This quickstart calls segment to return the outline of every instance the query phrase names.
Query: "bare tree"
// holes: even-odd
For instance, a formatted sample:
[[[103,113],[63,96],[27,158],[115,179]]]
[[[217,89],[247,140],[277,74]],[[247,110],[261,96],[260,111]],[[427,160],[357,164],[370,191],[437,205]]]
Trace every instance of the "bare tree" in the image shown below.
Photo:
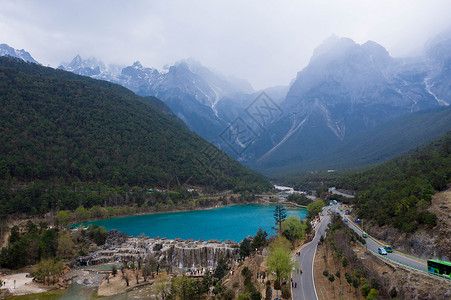
[[[149,264],[145,264],[142,271],[142,275],[145,282],[146,281],[148,277],[152,275],[152,273],[151,268]]]

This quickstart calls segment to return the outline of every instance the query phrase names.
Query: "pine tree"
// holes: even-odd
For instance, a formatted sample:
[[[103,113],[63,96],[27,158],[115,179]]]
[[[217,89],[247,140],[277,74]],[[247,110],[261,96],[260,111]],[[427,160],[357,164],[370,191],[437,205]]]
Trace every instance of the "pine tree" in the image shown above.
[[[282,203],[278,203],[276,206],[274,214],[275,223],[278,227],[279,236],[282,232],[282,222],[286,219],[287,215],[285,208]]]

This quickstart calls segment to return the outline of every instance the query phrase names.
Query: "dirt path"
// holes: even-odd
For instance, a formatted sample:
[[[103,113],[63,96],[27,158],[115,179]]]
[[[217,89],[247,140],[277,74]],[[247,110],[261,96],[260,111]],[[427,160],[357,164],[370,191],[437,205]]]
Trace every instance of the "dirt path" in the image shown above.
[[[3,276],[0,276],[0,280],[7,284],[1,287],[6,288],[14,295],[22,295],[36,293],[45,292],[47,289],[42,288],[37,284],[33,282],[31,277],[27,277],[28,273],[20,273],[16,274]]]

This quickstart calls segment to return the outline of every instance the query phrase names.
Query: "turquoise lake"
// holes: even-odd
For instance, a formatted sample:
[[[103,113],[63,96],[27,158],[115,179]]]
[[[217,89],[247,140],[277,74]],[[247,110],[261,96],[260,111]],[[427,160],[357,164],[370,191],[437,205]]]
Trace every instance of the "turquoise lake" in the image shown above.
[[[274,225],[274,205],[266,205],[250,204],[248,205],[240,205],[230,206],[206,210],[182,212],[149,214],[108,219],[82,223],[85,227],[89,224],[96,224],[100,226],[104,226],[107,230],[116,229],[129,235],[137,236],[141,234],[151,237],[165,237],[171,239],[177,238],[198,240],[201,239],[207,240],[214,239],[224,241],[228,239],[239,242],[247,236],[255,234],[260,227],[271,235],[276,234],[272,228]],[[287,215],[298,215],[302,220],[306,218],[307,211],[304,209],[287,209]]]

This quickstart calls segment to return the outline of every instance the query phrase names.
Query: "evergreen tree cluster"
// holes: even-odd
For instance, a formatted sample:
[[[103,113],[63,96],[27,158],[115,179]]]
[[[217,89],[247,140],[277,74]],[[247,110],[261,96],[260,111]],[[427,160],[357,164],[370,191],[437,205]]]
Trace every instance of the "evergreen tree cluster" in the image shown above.
[[[47,223],[43,222],[37,225],[30,221],[28,221],[27,225],[23,228],[16,226],[12,227],[7,246],[1,249],[0,256],[0,268],[16,269],[39,262],[43,262],[42,266],[44,269],[52,267],[59,259],[72,259],[76,254],[84,255],[82,248],[87,244],[94,242],[98,245],[104,244],[108,234],[104,227],[95,225],[90,225],[87,230],[82,230],[76,235],[77,245],[68,231],[57,228],[48,227]],[[48,276],[44,270],[43,277]],[[80,252],[75,251],[80,248]]]
[[[422,224],[429,226],[434,226],[438,223],[436,215],[426,210],[430,203],[435,192],[445,190],[451,181],[451,131],[433,143],[410,153],[363,172],[348,176],[343,179],[338,180],[337,186],[346,189],[359,191],[354,200],[355,206],[358,210],[358,217],[375,220],[379,226],[386,224],[392,224],[403,232],[414,232]]]
[[[106,186],[112,188],[128,186],[151,187],[199,186],[213,189],[258,192],[271,189],[270,183],[263,177],[248,170],[226,154],[188,130],[184,125],[163,113],[143,98],[117,85],[5,57],[0,57],[0,188],[4,200],[15,198],[16,191],[37,182],[42,182],[44,186],[70,187],[74,183]],[[20,198],[26,203],[17,203],[16,208],[32,206],[39,211],[44,200],[26,196]],[[58,195],[52,195],[46,201],[48,206]],[[65,205],[61,208],[78,207],[82,203]],[[95,194],[86,197],[94,198],[93,205],[99,204]],[[53,194],[49,191],[42,194]]]

